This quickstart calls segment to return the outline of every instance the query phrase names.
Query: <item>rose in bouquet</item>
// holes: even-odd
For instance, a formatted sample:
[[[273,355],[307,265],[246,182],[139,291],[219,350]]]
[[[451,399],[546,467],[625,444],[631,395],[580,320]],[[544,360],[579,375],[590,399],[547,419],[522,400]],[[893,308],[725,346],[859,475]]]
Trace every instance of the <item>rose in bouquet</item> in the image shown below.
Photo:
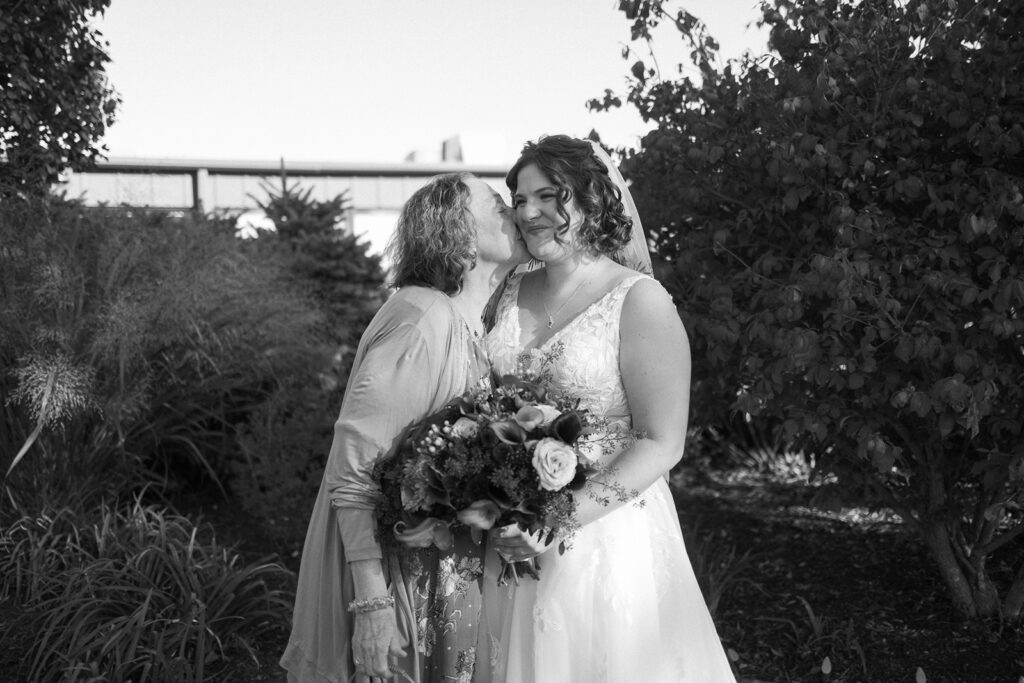
[[[501,378],[491,390],[485,387],[473,389],[413,426],[393,457],[380,464],[376,472],[382,492],[377,511],[381,542],[402,548],[450,548],[453,532],[466,527],[478,543],[485,530],[514,523],[531,532],[544,531],[548,542],[559,536],[562,553],[576,528],[574,494],[599,468],[580,452],[580,436],[600,433],[600,421],[579,408],[579,401],[551,393],[540,384],[510,375]],[[516,580],[523,574],[538,577],[536,560],[505,564],[500,581]]]

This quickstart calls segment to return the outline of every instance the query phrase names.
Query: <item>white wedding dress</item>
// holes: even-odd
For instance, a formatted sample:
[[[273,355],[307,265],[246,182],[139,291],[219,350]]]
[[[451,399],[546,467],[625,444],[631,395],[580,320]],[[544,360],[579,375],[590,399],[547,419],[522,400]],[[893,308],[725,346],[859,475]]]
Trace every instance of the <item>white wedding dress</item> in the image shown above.
[[[666,480],[661,478],[640,496],[580,530],[563,556],[554,548],[540,557],[540,581],[524,578],[518,585],[500,589],[485,607],[491,638],[489,655],[492,681],[511,683],[735,683],[732,671],[697,583],[684,546],[679,520]],[[581,406],[629,430],[631,416],[619,370],[619,325],[621,306],[631,285],[646,275],[627,278],[537,349],[521,349],[518,300],[520,277],[511,281],[501,299],[495,325],[485,341],[496,374],[537,372],[545,356],[556,358],[548,366],[554,388],[582,400]],[[607,454],[601,460],[614,461],[614,454]]]

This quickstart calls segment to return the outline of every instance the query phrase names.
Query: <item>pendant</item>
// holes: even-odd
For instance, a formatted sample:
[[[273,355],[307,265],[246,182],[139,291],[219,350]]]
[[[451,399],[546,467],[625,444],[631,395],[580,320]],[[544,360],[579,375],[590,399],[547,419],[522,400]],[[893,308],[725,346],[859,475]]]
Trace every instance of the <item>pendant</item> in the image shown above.
[[[547,326],[550,330],[552,328],[554,323],[553,319],[550,315],[548,317]]]

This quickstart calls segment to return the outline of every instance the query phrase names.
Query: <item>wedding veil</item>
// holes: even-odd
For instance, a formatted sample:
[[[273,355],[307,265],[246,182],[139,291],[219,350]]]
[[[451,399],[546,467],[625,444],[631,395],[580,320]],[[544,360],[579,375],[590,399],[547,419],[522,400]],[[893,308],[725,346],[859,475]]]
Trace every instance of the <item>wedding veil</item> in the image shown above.
[[[630,241],[612,256],[615,261],[633,270],[653,277],[653,269],[647,241],[642,226],[639,214],[625,180],[612,160],[598,142],[590,141],[595,156],[607,167],[608,173],[613,182],[619,189],[622,195],[621,199],[627,214],[632,220],[632,231]]]

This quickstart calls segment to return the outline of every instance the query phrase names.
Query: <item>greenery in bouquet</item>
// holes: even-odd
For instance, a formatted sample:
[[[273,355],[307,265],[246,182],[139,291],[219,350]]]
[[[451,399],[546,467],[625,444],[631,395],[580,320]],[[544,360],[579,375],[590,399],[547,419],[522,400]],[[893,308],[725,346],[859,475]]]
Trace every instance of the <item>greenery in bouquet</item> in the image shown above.
[[[376,472],[382,491],[377,510],[381,544],[402,550],[436,547],[444,551],[452,546],[453,533],[466,528],[478,543],[486,529],[515,524],[533,533],[543,531],[548,541],[559,537],[559,552],[564,552],[577,528],[575,494],[597,473],[606,470],[598,463],[601,452],[619,449],[631,435],[610,429],[604,420],[579,407],[579,400],[552,392],[538,382],[506,374],[492,388],[481,384],[414,425],[393,456],[379,465]],[[501,580],[525,574],[537,577],[536,562],[519,562],[506,566]],[[627,500],[633,494],[608,483],[616,496]]]

